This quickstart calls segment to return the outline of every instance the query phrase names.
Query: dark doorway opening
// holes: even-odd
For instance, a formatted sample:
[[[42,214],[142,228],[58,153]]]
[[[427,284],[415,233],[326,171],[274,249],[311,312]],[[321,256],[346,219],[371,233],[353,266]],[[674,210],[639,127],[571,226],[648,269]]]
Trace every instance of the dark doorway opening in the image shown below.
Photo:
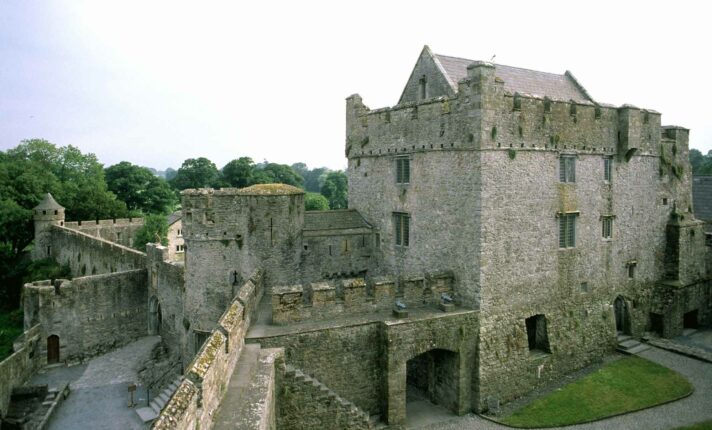
[[[650,313],[650,331],[657,333],[659,336],[663,336],[664,324],[663,319],[663,315],[655,313]]]
[[[56,335],[52,335],[47,338],[47,364],[54,364],[60,362],[60,346],[59,337]]]
[[[459,354],[450,351],[439,349],[435,349],[416,356],[407,362],[406,389],[407,415],[411,417],[424,411],[433,411],[427,413],[442,415],[449,415],[453,412],[457,412],[459,387]]]
[[[161,335],[162,315],[161,308],[160,304],[158,300],[155,296],[152,296],[149,302],[149,324],[148,331],[149,335]]]
[[[688,312],[683,315],[683,329],[698,329],[698,310],[694,310],[689,312]]]
[[[550,352],[550,348],[547,331],[547,324],[545,316],[540,314],[541,315],[535,315],[526,319],[525,321],[527,332],[529,351],[539,351],[548,353]]]
[[[616,332],[621,332],[625,334],[630,334],[630,322],[629,311],[627,303],[624,298],[620,296],[615,299],[614,304],[614,308],[616,327]]]

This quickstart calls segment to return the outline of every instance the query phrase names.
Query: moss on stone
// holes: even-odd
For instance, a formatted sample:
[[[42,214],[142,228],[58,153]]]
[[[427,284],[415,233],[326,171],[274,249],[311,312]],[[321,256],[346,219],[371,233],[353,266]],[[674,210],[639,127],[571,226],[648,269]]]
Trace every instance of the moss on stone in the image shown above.
[[[274,183],[270,184],[256,184],[239,190],[239,194],[246,195],[296,195],[306,193],[301,189],[290,185],[278,183]]]

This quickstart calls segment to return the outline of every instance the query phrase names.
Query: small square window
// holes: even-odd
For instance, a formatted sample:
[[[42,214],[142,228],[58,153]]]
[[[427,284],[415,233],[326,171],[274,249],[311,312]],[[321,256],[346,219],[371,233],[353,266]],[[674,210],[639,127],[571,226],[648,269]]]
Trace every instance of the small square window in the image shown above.
[[[559,172],[559,176],[560,182],[565,183],[575,183],[575,165],[576,157],[569,155],[560,155]]]

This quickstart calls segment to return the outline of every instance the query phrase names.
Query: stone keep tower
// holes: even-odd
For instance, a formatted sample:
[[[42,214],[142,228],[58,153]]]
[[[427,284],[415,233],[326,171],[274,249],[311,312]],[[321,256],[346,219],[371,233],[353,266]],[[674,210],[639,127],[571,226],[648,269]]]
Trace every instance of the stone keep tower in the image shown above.
[[[53,225],[63,226],[65,218],[65,209],[55,201],[50,193],[46,193],[43,199],[33,210],[33,217],[35,229],[35,245],[32,254],[32,259],[35,260],[52,257],[54,251],[51,246],[50,227]]]
[[[304,224],[304,191],[292,186],[280,184],[262,184],[240,189],[208,189],[186,190],[182,192],[183,218],[183,233],[186,245],[185,263],[186,269],[185,316],[189,321],[193,332],[207,332],[213,329],[216,322],[237,292],[237,288],[258,268],[264,269],[265,283],[268,287],[280,283],[293,283],[295,274],[299,273],[301,235]]]

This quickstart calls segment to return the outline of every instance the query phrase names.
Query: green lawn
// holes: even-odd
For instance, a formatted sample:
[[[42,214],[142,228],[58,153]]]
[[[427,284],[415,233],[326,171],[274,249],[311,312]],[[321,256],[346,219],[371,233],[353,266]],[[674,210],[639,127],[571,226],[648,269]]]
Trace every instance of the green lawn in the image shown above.
[[[689,426],[681,427],[680,427],[674,430],[712,430],[712,420],[702,422],[698,423]]]
[[[568,425],[596,420],[610,416],[641,409],[673,400],[691,393],[693,389],[692,385],[679,374],[655,363],[635,356],[631,356],[610,363],[597,371],[546,396],[535,401],[502,420],[506,424],[516,427],[532,428]]]
[[[23,333],[23,312],[19,309],[14,311],[10,311],[0,310],[0,362],[13,353],[13,342],[17,337]]]

